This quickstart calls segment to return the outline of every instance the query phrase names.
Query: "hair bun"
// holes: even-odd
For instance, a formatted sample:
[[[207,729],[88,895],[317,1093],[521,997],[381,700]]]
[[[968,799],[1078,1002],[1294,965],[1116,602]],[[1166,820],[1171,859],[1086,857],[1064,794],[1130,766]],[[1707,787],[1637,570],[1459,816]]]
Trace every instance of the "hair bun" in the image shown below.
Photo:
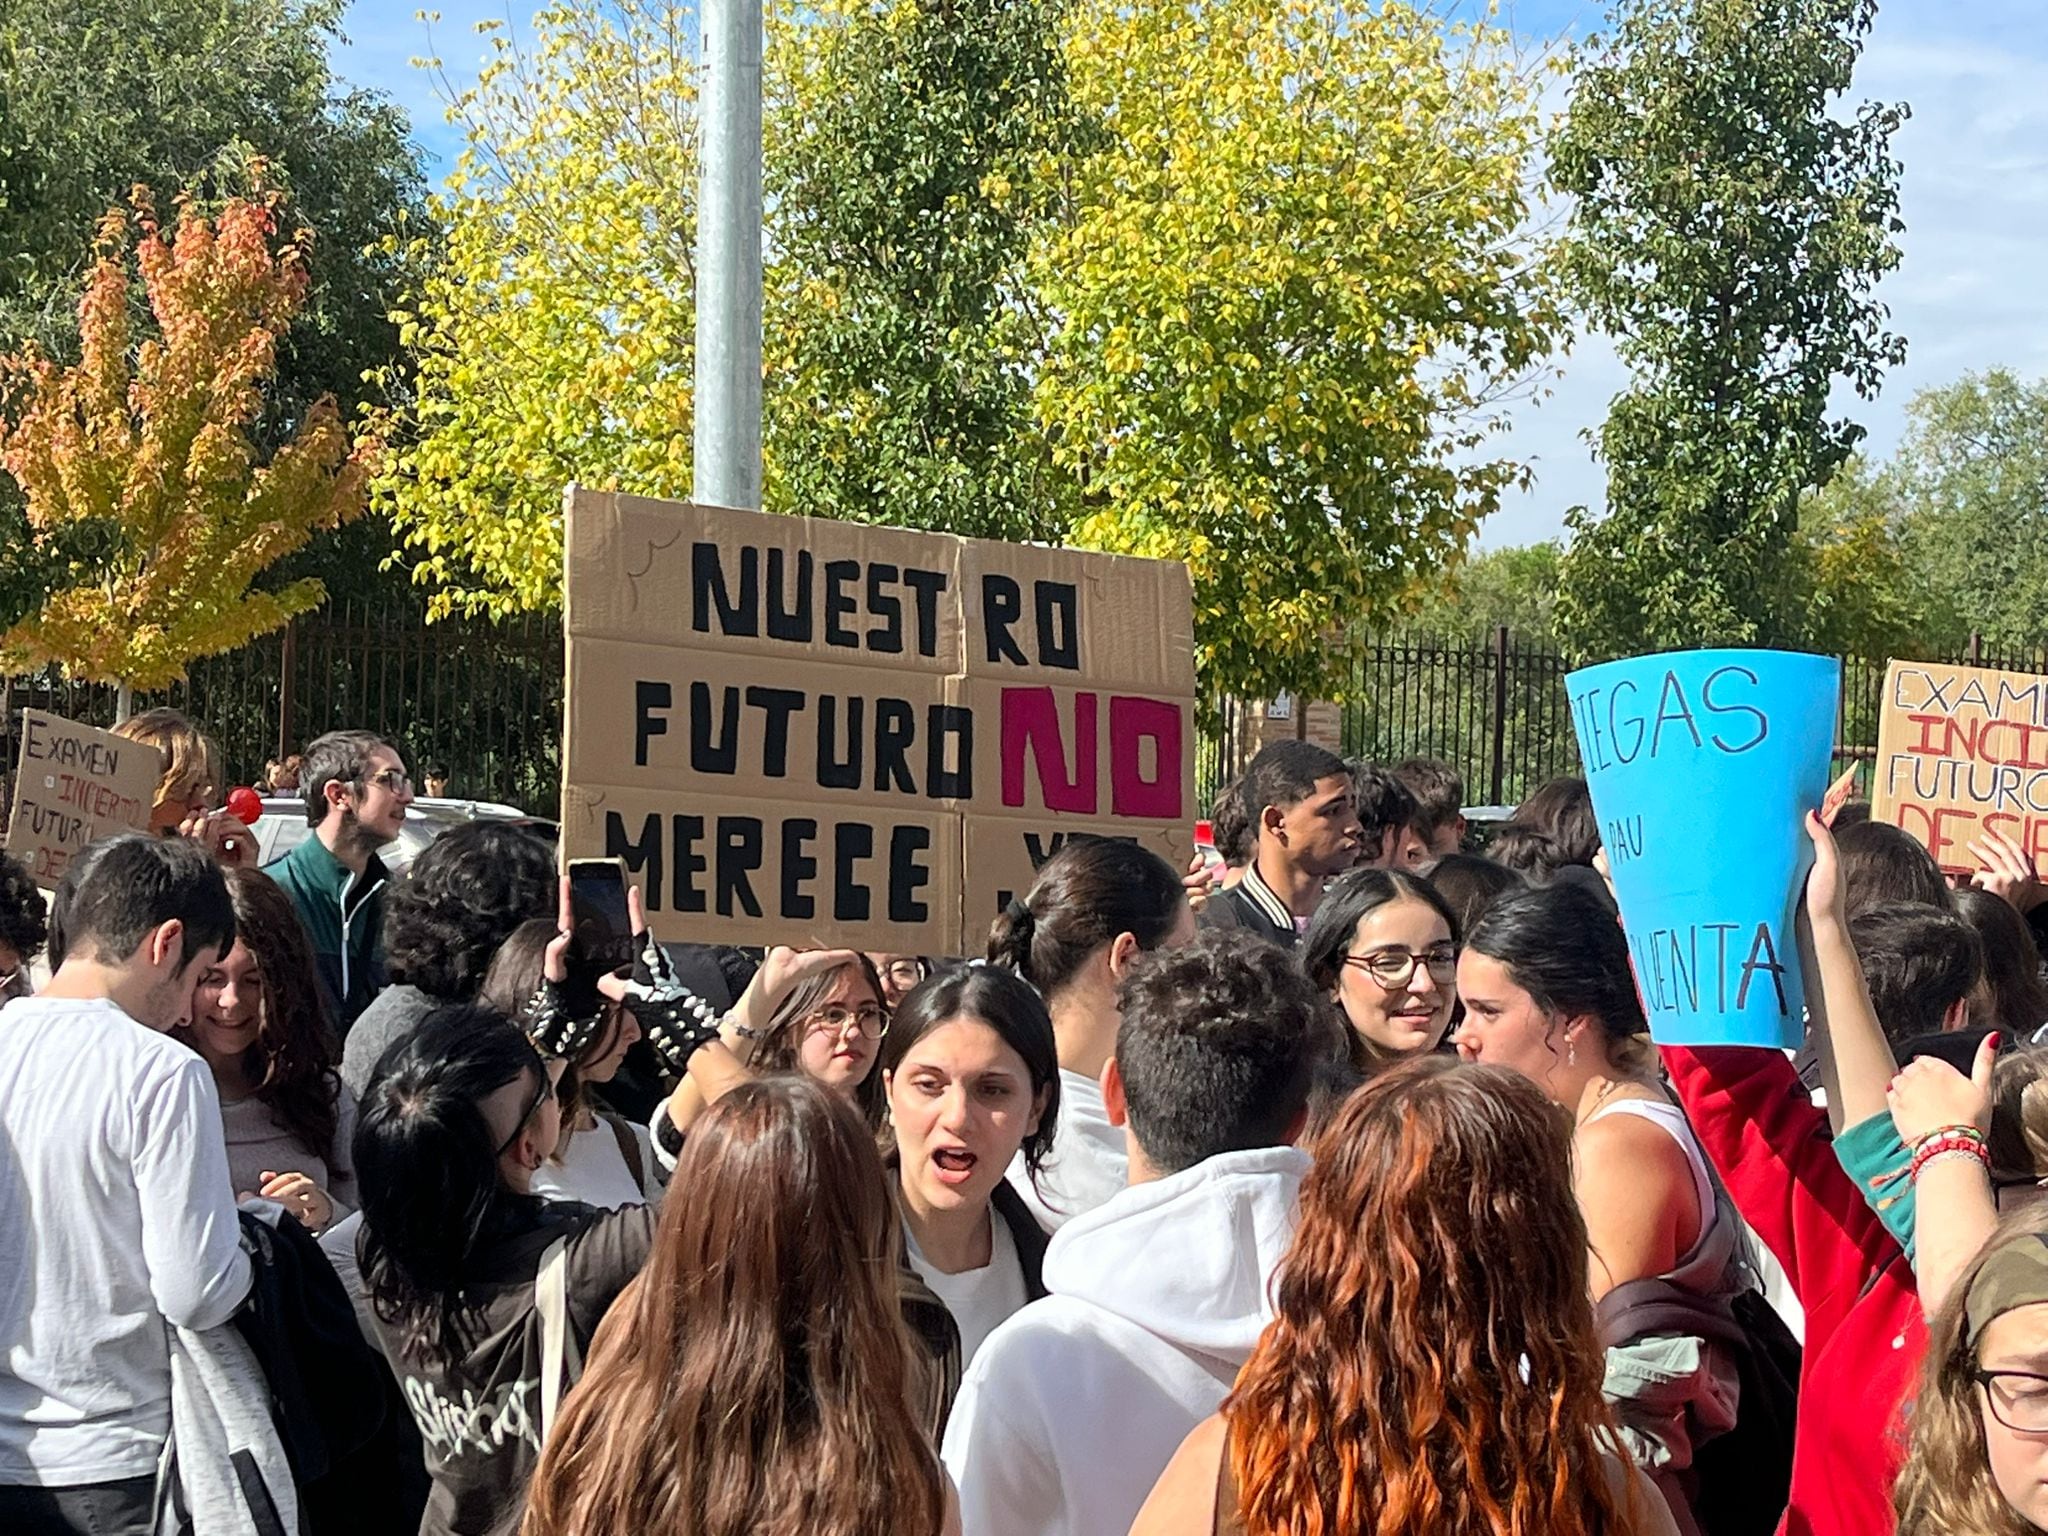
[[[1035,928],[1035,917],[1022,898],[1013,897],[1004,910],[1004,915],[1008,919],[1012,934],[1020,940],[1028,940]]]

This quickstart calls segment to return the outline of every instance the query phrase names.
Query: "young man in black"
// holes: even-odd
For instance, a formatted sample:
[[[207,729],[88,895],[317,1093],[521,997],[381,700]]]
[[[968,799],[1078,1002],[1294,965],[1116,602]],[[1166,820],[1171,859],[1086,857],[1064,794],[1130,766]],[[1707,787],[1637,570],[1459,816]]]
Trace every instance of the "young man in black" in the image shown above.
[[[1210,899],[1198,920],[1205,929],[1247,929],[1291,950],[1321,901],[1326,881],[1356,865],[1362,841],[1353,779],[1342,758],[1321,747],[1303,741],[1283,741],[1263,747],[1245,771],[1241,791],[1255,841],[1254,856],[1241,881]]]

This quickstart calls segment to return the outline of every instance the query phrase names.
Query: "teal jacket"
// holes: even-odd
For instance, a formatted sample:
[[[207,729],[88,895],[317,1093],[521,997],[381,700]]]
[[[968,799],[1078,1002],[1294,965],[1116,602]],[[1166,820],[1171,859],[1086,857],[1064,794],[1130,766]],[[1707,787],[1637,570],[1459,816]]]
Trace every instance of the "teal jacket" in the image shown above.
[[[387,983],[382,938],[384,894],[389,881],[388,871],[373,852],[362,874],[354,875],[314,836],[309,836],[287,855],[264,869],[294,901],[314,953],[322,987],[341,1034],[345,1037],[351,1025]]]

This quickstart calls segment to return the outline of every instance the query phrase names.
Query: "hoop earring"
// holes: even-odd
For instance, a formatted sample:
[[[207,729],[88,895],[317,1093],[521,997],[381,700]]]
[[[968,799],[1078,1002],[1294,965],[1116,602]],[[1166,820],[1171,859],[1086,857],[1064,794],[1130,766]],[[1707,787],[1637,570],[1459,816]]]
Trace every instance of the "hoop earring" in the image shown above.
[[[1576,1063],[1576,1042],[1568,1041],[1567,1063],[1568,1067],[1575,1067]]]

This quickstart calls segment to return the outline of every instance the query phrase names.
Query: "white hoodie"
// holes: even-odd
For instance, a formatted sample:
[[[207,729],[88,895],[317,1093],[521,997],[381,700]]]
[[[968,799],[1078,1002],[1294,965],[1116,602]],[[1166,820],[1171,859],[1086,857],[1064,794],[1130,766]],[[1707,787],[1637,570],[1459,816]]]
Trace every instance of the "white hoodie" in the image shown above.
[[[1127,1150],[1124,1130],[1109,1120],[1101,1088],[1096,1080],[1062,1067],[1059,1072],[1061,1087],[1052,1148],[1034,1181],[1020,1152],[1005,1175],[1045,1230],[1055,1233],[1070,1220],[1096,1209],[1123,1192],[1127,1181]]]
[[[1175,1176],[1131,1188],[1060,1229],[1045,1255],[1044,1279],[1051,1294],[1008,1319],[987,1339],[966,1373],[944,1435],[943,1458],[959,1489],[964,1536],[1102,1536],[1127,1530],[1186,1434],[1219,1407],[1272,1314],[1267,1281],[1293,1236],[1298,1190],[1310,1158],[1292,1147],[1221,1154]]]

